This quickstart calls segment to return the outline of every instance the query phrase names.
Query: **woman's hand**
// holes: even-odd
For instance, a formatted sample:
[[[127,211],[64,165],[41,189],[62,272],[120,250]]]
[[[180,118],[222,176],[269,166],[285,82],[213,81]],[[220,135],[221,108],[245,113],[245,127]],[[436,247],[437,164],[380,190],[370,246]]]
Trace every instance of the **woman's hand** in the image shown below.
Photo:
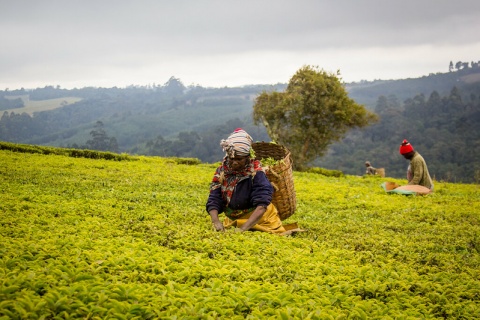
[[[209,212],[211,219],[212,222],[216,231],[220,231],[224,233],[225,229],[222,222],[219,219],[218,214],[218,210],[217,210],[214,209]]]
[[[219,221],[217,221],[213,223],[214,225],[215,230],[218,231],[224,232],[225,230],[223,223]]]

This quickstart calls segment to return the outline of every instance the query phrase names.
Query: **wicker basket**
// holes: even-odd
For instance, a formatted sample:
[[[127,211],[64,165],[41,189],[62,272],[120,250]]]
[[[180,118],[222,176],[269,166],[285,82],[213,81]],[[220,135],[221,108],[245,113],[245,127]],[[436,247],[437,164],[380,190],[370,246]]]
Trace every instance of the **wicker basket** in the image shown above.
[[[269,167],[265,167],[267,176],[269,180],[274,188],[272,203],[276,206],[281,220],[284,220],[293,215],[296,209],[296,194],[294,188],[291,153],[286,147],[274,143],[260,142],[256,142],[252,144],[252,146],[255,152],[256,159],[261,161],[262,159],[271,158],[278,161],[278,163]]]
[[[377,174],[381,177],[385,177],[385,169],[383,168],[377,168],[376,170],[376,174]]]

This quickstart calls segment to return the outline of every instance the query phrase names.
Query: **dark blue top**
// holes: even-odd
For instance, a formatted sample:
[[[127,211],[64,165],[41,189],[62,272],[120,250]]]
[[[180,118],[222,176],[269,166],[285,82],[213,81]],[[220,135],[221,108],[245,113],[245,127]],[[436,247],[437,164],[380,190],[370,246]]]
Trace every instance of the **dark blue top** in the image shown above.
[[[252,208],[259,206],[267,206],[272,202],[273,188],[263,171],[257,171],[256,175],[252,178],[245,179],[237,184],[234,191],[229,204],[229,208],[233,210],[242,210]],[[219,213],[224,212],[226,201],[222,196],[221,188],[218,188],[210,192],[206,205],[207,212],[213,209],[217,209]]]

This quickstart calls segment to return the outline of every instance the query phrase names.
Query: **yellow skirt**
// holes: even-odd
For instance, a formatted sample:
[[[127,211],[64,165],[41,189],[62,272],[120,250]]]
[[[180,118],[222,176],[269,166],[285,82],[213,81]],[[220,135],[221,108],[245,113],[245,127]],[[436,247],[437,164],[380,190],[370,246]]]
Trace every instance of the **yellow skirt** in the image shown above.
[[[273,204],[270,204],[260,220],[259,220],[257,224],[253,226],[250,230],[261,231],[271,233],[285,233],[286,231],[279,216],[278,212],[276,208]],[[235,220],[232,220],[227,217],[224,218],[223,224],[225,228],[234,227],[240,228],[244,224],[245,224],[253,212],[246,214]]]

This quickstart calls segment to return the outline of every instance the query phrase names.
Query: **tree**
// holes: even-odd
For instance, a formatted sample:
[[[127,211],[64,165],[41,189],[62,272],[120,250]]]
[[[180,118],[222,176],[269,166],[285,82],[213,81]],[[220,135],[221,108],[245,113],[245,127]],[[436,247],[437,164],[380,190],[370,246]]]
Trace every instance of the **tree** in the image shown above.
[[[304,66],[291,78],[285,92],[262,92],[256,99],[253,108],[254,124],[263,123],[267,130],[268,135],[276,142],[284,145],[292,152],[295,168],[300,170],[317,157],[325,154],[329,145],[343,138],[349,129],[364,127],[377,121],[378,117],[350,98],[336,74],[328,73],[313,66]]]
[[[377,114],[381,114],[386,111],[389,107],[387,98],[383,95],[382,95],[378,97],[377,102],[375,107],[375,111]]]
[[[115,137],[109,137],[104,129],[103,130],[104,125],[102,121],[97,121],[94,126],[94,129],[90,133],[93,139],[86,141],[86,147],[93,150],[119,152],[119,149],[117,141]]]
[[[149,140],[146,144],[147,149],[146,154],[148,155],[157,156],[161,156],[165,157],[170,155],[169,153],[172,143],[171,141],[167,141],[160,135],[159,135],[153,140]]]
[[[117,153],[119,153],[119,148],[117,140],[115,137],[111,137],[110,139],[109,137],[109,143],[108,150]]]
[[[186,88],[180,80],[172,76],[165,84],[165,86],[164,86],[166,94],[172,96],[172,97],[184,95],[183,94]]]

